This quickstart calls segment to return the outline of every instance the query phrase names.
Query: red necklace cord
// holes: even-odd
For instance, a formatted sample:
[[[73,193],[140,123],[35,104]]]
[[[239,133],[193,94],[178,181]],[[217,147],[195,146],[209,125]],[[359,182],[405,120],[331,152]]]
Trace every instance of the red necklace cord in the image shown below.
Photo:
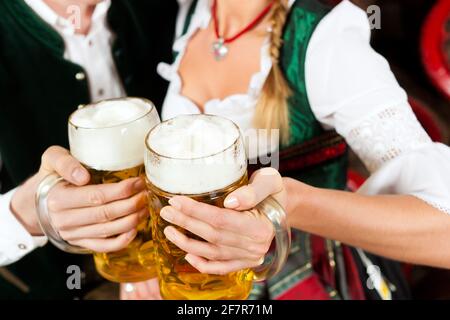
[[[260,23],[261,21],[270,11],[275,2],[276,1],[272,1],[249,25],[240,32],[234,36],[226,39],[221,37],[219,33],[219,23],[217,15],[217,0],[214,0],[212,8],[213,17],[214,25],[215,32],[217,39],[222,39],[224,44],[230,43],[234,41],[246,33],[250,31]]]

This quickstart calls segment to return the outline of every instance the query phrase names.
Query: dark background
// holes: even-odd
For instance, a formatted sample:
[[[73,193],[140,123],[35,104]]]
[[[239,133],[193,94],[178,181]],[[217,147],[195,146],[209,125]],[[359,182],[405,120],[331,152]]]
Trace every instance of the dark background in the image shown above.
[[[364,9],[373,4],[380,6],[381,10],[381,29],[373,31],[372,43],[374,48],[388,59],[394,72],[402,86],[404,87],[410,96],[420,100],[424,104],[435,114],[436,120],[439,124],[444,136],[444,142],[450,142],[450,101],[439,92],[430,81],[423,66],[420,48],[420,39],[424,22],[428,15],[431,8],[439,1],[431,0],[354,0],[353,2]]]

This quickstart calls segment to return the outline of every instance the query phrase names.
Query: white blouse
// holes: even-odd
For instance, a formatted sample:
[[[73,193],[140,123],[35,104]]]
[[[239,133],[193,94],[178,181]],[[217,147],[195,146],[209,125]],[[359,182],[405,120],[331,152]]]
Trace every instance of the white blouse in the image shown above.
[[[104,0],[97,4],[92,16],[92,21],[88,35],[76,34],[76,27],[73,22],[60,16],[42,0],[25,0],[29,7],[54,29],[63,39],[65,47],[64,58],[83,67],[86,74],[80,77],[87,77],[91,101],[96,101],[127,96],[113,58],[111,46],[114,40],[115,36],[108,26],[107,18],[107,14],[111,4],[111,0]]]
[[[369,195],[382,194],[404,194],[416,196],[444,212],[450,214],[450,147],[439,143],[433,143],[414,115],[408,103],[407,95],[397,82],[385,58],[374,51],[370,45],[371,32],[366,12],[346,0],[335,7],[319,24],[313,35],[307,51],[305,66],[307,94],[313,113],[325,129],[330,130],[334,129],[345,138],[347,142],[364,163],[372,174],[360,189],[360,193]],[[187,33],[176,40],[173,47],[174,51],[179,52],[176,61],[171,65],[161,63],[158,67],[159,74],[170,82],[169,88],[162,112],[162,119],[168,119],[181,114],[198,114],[201,110],[189,99],[181,95],[182,83],[178,69],[189,41],[196,31],[209,25],[211,19],[210,0],[199,0],[198,4]],[[245,132],[251,128],[257,100],[272,65],[268,50],[268,40],[261,50],[261,68],[251,79],[247,94],[233,95],[221,100],[215,99],[207,102],[204,106],[205,113],[223,116],[233,120]],[[187,11],[193,0],[179,0],[181,9],[177,30],[181,30]]]

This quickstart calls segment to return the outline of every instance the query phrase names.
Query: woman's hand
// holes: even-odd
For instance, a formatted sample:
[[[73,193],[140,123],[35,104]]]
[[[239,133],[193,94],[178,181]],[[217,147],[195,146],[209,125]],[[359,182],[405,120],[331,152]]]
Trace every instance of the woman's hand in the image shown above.
[[[270,168],[266,168],[256,172],[250,179],[250,184],[240,188],[228,195],[224,202],[225,209],[220,208],[195,201],[187,197],[178,196],[169,200],[170,206],[163,208],[160,214],[162,218],[171,223],[183,228],[204,239],[209,242],[204,242],[189,238],[172,226],[167,227],[164,231],[167,238],[181,249],[187,252],[185,259],[198,270],[203,273],[223,275],[232,272],[248,268],[252,268],[262,264],[274,237],[274,232],[272,224],[266,217],[256,213],[253,209],[256,205],[271,195],[285,208],[287,201],[287,197],[282,178],[276,170]]]
[[[90,178],[88,171],[66,150],[60,147],[51,147],[44,153],[40,170],[36,175],[19,188],[13,197],[11,207],[13,211],[32,234],[37,235],[43,233],[38,226],[36,209],[34,201],[36,189],[39,184],[46,175],[55,172],[62,176],[66,182],[59,184],[52,189],[49,195],[48,202],[49,213],[53,224],[63,239],[73,245],[77,245],[98,252],[110,252],[119,250],[125,247],[135,238],[137,225],[147,216],[145,184],[141,178],[130,179],[117,183],[98,185],[88,185]]]
[[[160,293],[158,279],[155,278],[147,281],[136,283],[122,283],[120,286],[120,300],[162,300]]]

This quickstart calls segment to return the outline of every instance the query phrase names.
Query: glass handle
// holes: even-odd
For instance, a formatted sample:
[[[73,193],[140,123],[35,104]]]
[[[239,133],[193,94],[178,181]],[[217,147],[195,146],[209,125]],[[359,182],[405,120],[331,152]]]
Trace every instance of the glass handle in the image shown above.
[[[36,196],[36,204],[38,220],[40,226],[44,233],[48,238],[51,243],[61,250],[69,253],[78,254],[91,254],[92,251],[78,246],[74,246],[65,241],[59,234],[57,230],[53,226],[50,215],[49,214],[47,202],[48,196],[49,193],[54,186],[63,181],[63,178],[54,173],[45,177],[39,185],[37,189]]]
[[[274,276],[282,269],[286,262],[290,252],[291,242],[291,230],[289,225],[288,225],[286,213],[282,207],[273,197],[269,197],[255,207],[257,211],[267,217],[273,225],[275,234],[275,254],[270,258],[266,254],[263,264],[253,269],[254,273],[254,281],[260,282],[268,279]]]

